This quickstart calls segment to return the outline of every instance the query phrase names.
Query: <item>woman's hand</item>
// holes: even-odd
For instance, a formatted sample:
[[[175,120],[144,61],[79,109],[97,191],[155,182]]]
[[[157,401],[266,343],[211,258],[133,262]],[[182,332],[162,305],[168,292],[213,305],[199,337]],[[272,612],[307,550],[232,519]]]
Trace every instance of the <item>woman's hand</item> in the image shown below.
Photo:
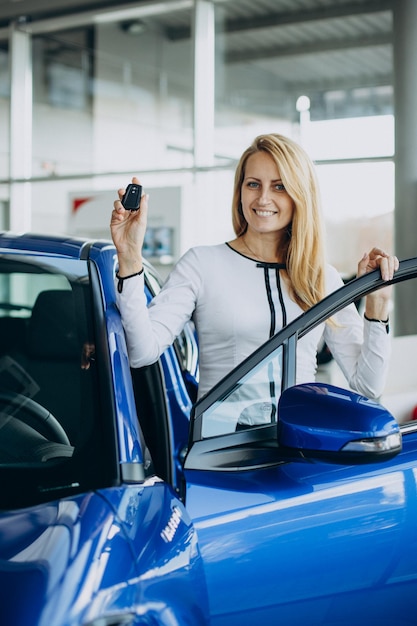
[[[392,279],[395,271],[399,268],[399,262],[396,256],[391,256],[379,248],[373,248],[369,253],[365,253],[359,262],[358,265],[357,277],[361,276],[380,267],[382,280],[388,281]]]
[[[399,268],[399,262],[397,257],[390,255],[378,248],[373,248],[370,252],[364,254],[358,265],[357,277],[361,276],[378,268],[380,269],[382,279],[388,281],[392,279],[395,271]],[[389,304],[392,292],[392,285],[378,290],[367,296],[366,301],[365,313],[368,318],[374,319],[387,320],[389,313]]]
[[[126,210],[122,205],[121,201],[126,189],[118,189],[119,199],[114,202],[114,208],[112,212],[110,225],[111,235],[118,254],[119,266],[119,275],[126,276],[137,272],[142,269],[142,249],[146,230],[148,201],[148,195],[142,195],[139,210],[135,211]],[[136,184],[140,184],[137,177],[132,177],[132,183]]]

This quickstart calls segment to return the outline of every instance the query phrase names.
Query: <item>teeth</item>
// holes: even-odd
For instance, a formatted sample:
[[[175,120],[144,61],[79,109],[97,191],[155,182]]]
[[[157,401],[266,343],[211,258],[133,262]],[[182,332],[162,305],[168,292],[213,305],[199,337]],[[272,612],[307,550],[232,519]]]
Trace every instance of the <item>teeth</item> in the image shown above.
[[[259,210],[255,210],[256,214],[260,216],[271,216],[275,214],[275,212],[271,211]]]

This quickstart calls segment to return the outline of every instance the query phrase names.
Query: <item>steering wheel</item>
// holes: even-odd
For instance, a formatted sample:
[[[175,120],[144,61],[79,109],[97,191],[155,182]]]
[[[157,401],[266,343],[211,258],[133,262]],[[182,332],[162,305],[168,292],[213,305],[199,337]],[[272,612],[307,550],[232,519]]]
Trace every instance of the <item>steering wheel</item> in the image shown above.
[[[26,397],[22,394],[9,392],[0,392],[0,413],[3,407],[7,407],[6,415],[14,418],[24,423],[32,428],[47,439],[53,442],[70,446],[70,442],[66,433],[58,421],[47,409],[31,399]]]

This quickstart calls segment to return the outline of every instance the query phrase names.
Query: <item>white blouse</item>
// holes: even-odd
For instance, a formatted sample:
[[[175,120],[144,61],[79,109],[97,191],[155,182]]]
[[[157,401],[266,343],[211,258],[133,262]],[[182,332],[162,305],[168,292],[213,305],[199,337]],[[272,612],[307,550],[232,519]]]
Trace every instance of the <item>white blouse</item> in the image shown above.
[[[173,269],[161,291],[147,307],[143,275],[124,281],[122,293],[117,292],[117,301],[126,335],[131,367],[139,367],[156,362],[162,353],[178,337],[188,319],[194,321],[198,337],[200,378],[198,396],[202,396],[217,382],[277,331],[302,313],[301,309],[289,296],[288,291],[278,269],[245,256],[224,244],[194,247],[184,254]],[[377,398],[382,392],[387,375],[390,340],[384,325],[362,319],[353,304],[333,316],[334,324],[322,324],[298,341],[297,358],[297,383],[315,381],[317,347],[322,336],[345,375],[351,388],[370,398]],[[326,275],[326,292],[330,293],[342,286],[343,282],[336,269],[328,264]]]

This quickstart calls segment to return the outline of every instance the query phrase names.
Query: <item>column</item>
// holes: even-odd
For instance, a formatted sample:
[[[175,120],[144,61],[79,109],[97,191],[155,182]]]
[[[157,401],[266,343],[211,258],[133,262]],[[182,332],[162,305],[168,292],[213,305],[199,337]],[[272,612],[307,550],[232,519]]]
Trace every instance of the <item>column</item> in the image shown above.
[[[394,89],[395,113],[395,252],[400,259],[417,256],[417,83],[417,2],[413,0],[397,0],[393,3],[394,21]],[[413,280],[395,287],[395,335],[417,334],[417,281]]]
[[[12,25],[10,31],[9,47],[11,92],[10,99],[10,181],[9,229],[16,232],[23,232],[31,229],[31,183],[24,180],[31,178],[32,163],[32,43],[30,34]]]
[[[212,1],[206,0],[195,0],[194,13],[193,43],[194,47],[194,165],[197,167],[213,165],[214,155],[214,121],[215,99],[215,81],[214,77],[215,69],[215,10]]]

